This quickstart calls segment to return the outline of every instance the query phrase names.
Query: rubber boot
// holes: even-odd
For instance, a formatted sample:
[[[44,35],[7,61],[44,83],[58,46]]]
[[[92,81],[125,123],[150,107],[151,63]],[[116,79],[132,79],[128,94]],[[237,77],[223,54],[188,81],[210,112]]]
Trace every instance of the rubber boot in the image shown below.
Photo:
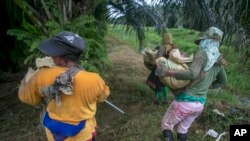
[[[158,91],[154,94],[156,95],[156,99],[155,104],[157,105],[161,104],[161,97],[162,93],[159,91]]]
[[[169,87],[165,86],[163,88],[163,95],[164,99],[163,97],[163,103],[166,103],[168,94],[168,88]]]
[[[186,141],[187,139],[187,134],[177,133],[177,141]]]
[[[167,129],[163,131],[163,134],[165,141],[174,141],[173,138],[173,134],[171,130],[167,130]]]

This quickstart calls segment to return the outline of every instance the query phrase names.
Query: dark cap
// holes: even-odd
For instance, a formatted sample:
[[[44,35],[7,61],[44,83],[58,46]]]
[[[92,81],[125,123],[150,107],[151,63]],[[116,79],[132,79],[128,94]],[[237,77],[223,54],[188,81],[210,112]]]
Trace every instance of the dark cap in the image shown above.
[[[75,33],[67,31],[62,31],[53,37],[49,39],[45,40],[40,43],[38,47],[41,52],[48,56],[56,56],[73,55],[80,55],[86,47],[85,42],[82,37]]]

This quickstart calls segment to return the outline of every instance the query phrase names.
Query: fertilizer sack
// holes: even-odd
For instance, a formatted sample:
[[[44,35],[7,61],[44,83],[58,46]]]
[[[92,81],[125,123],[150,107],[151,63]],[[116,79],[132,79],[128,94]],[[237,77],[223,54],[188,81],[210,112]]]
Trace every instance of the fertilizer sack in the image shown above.
[[[159,68],[160,67],[161,67],[165,69],[166,71],[166,69],[177,70],[184,70],[188,69],[188,65],[184,63],[176,63],[172,61],[165,58],[165,57],[161,57],[157,59],[156,58],[156,62]],[[179,80],[173,77],[167,76],[163,77],[160,77],[160,80],[163,84],[168,86],[169,88],[174,89],[179,89],[184,87],[188,85],[190,81],[188,80]]]

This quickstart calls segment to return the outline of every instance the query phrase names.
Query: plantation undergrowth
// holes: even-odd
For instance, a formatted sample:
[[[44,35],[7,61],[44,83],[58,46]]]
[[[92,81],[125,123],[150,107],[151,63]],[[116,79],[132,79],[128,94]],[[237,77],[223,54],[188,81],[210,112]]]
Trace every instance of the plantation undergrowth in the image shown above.
[[[135,46],[136,41],[132,33],[127,35],[120,31],[117,32],[118,28],[110,31],[110,33],[107,39],[109,48],[109,56],[113,64],[112,71],[108,73],[111,75],[107,79],[111,87],[111,94],[109,99],[126,111],[127,115],[122,115],[115,111],[107,105],[100,105],[100,109],[98,113],[100,127],[99,132],[99,136],[100,140],[115,141],[159,141],[163,140],[162,133],[160,129],[161,120],[167,107],[173,99],[173,95],[169,94],[168,101],[165,105],[160,105],[158,106],[153,104],[154,96],[153,92],[144,84],[149,71],[144,67],[142,57],[137,51]],[[203,137],[209,129],[212,129],[219,133],[228,132],[221,139],[221,141],[229,141],[229,126],[235,124],[250,124],[250,102],[246,100],[250,98],[246,92],[246,85],[244,89],[235,88],[233,79],[235,78],[244,76],[248,78],[247,72],[242,71],[242,74],[235,73],[233,69],[237,64],[230,63],[226,68],[229,73],[229,78],[228,87],[217,91],[211,90],[209,91],[208,98],[205,108],[202,114],[191,127],[189,133],[189,141],[214,141],[215,139],[209,136]],[[198,36],[199,33],[195,31],[183,29],[172,29],[168,31],[173,34],[175,44],[189,54],[194,51],[196,46],[193,42]],[[150,33],[147,35],[148,47],[152,48],[160,43],[160,37]],[[236,57],[225,53],[223,51],[228,51],[224,46],[222,52],[226,58],[229,62]],[[215,112],[216,110],[224,114],[223,117]],[[158,44],[151,41],[152,39],[159,40]],[[241,84],[245,85],[242,81]],[[248,102],[243,102],[244,100]],[[107,110],[107,112],[102,112]]]
[[[163,139],[160,126],[161,120],[168,106],[174,97],[170,92],[167,103],[162,105],[153,105],[154,95],[152,90],[145,85],[146,76],[150,73],[143,64],[143,60],[142,55],[137,52],[135,36],[133,34],[127,35],[118,29],[108,31],[110,32],[106,37],[106,41],[110,59],[112,64],[104,78],[110,87],[111,93],[108,100],[123,110],[126,114],[121,114],[105,103],[99,103],[96,118],[98,122],[97,134],[98,136],[98,141],[162,141]],[[230,61],[229,65],[226,69],[228,73],[229,83],[227,88],[216,91],[209,91],[208,98],[205,108],[202,114],[191,127],[189,131],[189,141],[214,141],[215,139],[209,136],[203,137],[209,129],[213,129],[219,133],[225,132],[229,132],[229,126],[233,124],[250,124],[250,98],[247,91],[250,86],[246,84],[249,76],[247,71],[241,70],[238,74],[239,69],[236,63],[232,61],[234,56],[224,46],[222,50],[225,55],[226,59]],[[46,140],[45,134],[40,122],[40,114],[41,108],[36,108],[23,104],[17,98],[17,94],[4,97],[0,97],[0,110],[1,114],[0,121],[0,137],[1,141],[42,141]],[[198,36],[198,32],[182,29],[172,29],[168,31],[173,34],[175,44],[186,52],[190,53],[195,50],[195,46],[192,41]],[[147,35],[147,40],[146,47],[153,47],[160,43],[160,37],[150,31]],[[221,141],[229,141],[229,133],[221,138]],[[224,117],[212,111],[216,109],[225,115]],[[238,87],[234,86],[237,82]]]

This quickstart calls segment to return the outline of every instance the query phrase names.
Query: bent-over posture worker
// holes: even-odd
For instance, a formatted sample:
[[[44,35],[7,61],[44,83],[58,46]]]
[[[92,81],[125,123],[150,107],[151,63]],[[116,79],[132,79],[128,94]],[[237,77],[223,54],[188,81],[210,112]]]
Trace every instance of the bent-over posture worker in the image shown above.
[[[188,130],[191,125],[198,116],[202,113],[206,100],[209,87],[212,88],[217,88],[222,86],[226,84],[227,80],[226,74],[223,66],[217,62],[220,57],[219,49],[219,43],[222,38],[223,32],[215,27],[211,27],[204,32],[203,36],[198,39],[196,43],[200,44],[199,45],[199,51],[195,55],[193,61],[189,67],[189,69],[180,71],[174,70],[166,70],[160,69],[156,70],[158,76],[162,77],[165,76],[171,76],[183,80],[192,80],[191,84],[183,89],[178,91],[174,92],[176,95],[174,101],[170,105],[167,110],[162,120],[161,127],[162,127],[163,135],[166,141],[173,141],[173,129],[176,128],[177,132],[177,137],[178,141],[187,141],[187,136]]]

